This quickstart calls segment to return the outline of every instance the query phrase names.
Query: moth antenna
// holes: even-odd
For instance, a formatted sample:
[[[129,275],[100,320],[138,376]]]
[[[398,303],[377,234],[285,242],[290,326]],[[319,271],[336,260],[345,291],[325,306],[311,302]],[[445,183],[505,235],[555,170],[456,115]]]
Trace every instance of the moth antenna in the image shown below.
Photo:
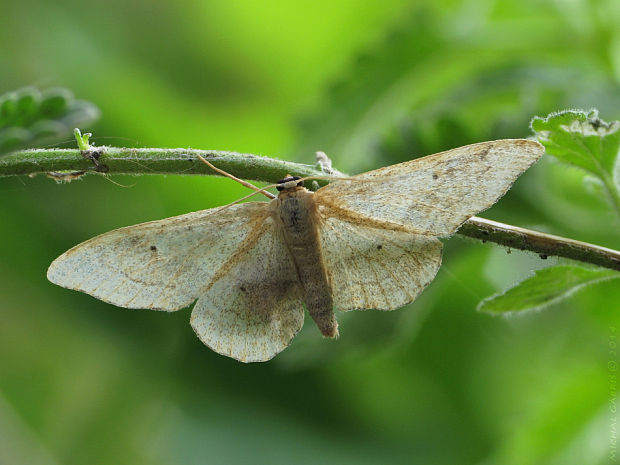
[[[229,178],[241,184],[246,187],[251,189],[255,191],[255,193],[261,193],[270,199],[274,199],[275,197],[274,195],[264,190],[259,188],[248,182],[242,180],[227,172],[216,167],[200,155],[196,155],[199,159],[213,170],[224,176]],[[249,196],[239,199],[242,200],[249,197]]]
[[[484,300],[484,297],[478,294],[473,290],[471,286],[467,285],[464,281],[460,279],[453,273],[450,270],[444,263],[439,271],[449,276],[455,283],[478,301]]]
[[[273,195],[266,191],[266,189],[274,188],[278,185],[276,184],[265,186],[265,187],[261,189],[255,186],[257,191],[247,195],[235,201],[221,207],[209,214],[214,214],[218,213],[223,210],[239,203],[258,194],[263,193],[261,194],[268,195],[266,194]],[[275,199],[275,196],[271,197]]]
[[[103,174],[103,178],[115,185],[119,187],[127,188],[131,188],[135,186],[138,183],[136,183],[129,185],[125,185],[116,181],[113,180],[109,175]]]

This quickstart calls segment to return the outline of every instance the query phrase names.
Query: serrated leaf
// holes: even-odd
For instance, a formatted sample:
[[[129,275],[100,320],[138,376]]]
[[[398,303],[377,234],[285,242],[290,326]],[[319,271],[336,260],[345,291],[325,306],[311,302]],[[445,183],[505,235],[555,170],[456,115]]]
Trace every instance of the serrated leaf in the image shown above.
[[[68,89],[62,88],[51,88],[42,93],[41,109],[41,113],[45,115],[48,118],[54,118],[62,116],[66,112],[68,104],[73,101],[73,94]]]
[[[593,269],[576,266],[558,266],[535,271],[535,274],[502,293],[484,299],[478,306],[479,311],[497,314],[501,313],[518,312],[529,310],[541,309],[559,301],[585,286],[611,279],[620,278],[620,272],[604,269]]]
[[[16,92],[9,92],[5,94],[0,96],[0,128],[1,128],[9,124],[14,115],[18,96]]]
[[[564,162],[578,166],[600,177],[602,169],[612,175],[616,164],[620,145],[620,121],[615,121],[608,123],[599,118],[597,109],[588,112],[576,110],[570,110],[551,114],[545,118],[536,117],[532,121],[531,125],[541,143],[545,146],[547,153]]]
[[[99,109],[91,103],[86,101],[76,100],[69,90],[62,88],[53,88],[42,92],[33,87],[27,87],[0,95],[0,154],[11,151],[53,142],[69,136],[76,126],[87,127],[99,118]]]
[[[599,118],[597,110],[584,111],[578,110],[571,110],[551,114],[545,118],[535,117],[530,124],[538,139],[546,147],[546,152],[561,161],[584,169],[601,180],[606,189],[612,204],[620,215],[620,180],[617,173],[617,168],[620,150],[620,121],[606,122]]]
[[[16,126],[27,127],[31,120],[36,119],[39,110],[41,99],[41,94],[39,90],[33,87],[26,87],[18,91],[18,98],[15,111],[16,119],[12,122]]]

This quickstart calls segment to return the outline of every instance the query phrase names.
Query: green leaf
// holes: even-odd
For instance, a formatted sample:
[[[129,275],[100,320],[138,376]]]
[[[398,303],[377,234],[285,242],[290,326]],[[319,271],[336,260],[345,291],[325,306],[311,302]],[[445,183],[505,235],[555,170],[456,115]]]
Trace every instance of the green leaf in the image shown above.
[[[73,95],[68,89],[62,88],[54,88],[46,90],[42,95],[41,107],[41,113],[45,115],[49,118],[56,118],[64,115],[67,111],[67,106],[73,99]]]
[[[41,94],[38,89],[31,87],[22,88],[18,93],[19,97],[16,103],[15,115],[16,119],[14,122],[15,125],[26,126],[31,121],[37,118],[37,115],[39,111],[41,100]]]
[[[7,152],[40,145],[55,142],[70,135],[75,126],[88,126],[99,118],[99,110],[92,103],[75,99],[73,95],[68,89],[60,88],[54,88],[43,91],[33,87],[27,87],[0,95],[0,154]]]
[[[490,313],[497,313],[518,312],[529,310],[541,309],[559,301],[585,286],[611,279],[620,278],[620,273],[616,271],[603,269],[592,269],[575,266],[558,266],[535,271],[534,275],[517,284],[513,287],[504,292],[485,299],[478,304],[478,310]]]
[[[18,97],[16,92],[8,92],[0,97],[0,128],[1,128],[9,124],[11,121],[15,112],[16,105]]]
[[[620,180],[617,173],[618,157],[620,150],[620,121],[615,121],[608,123],[599,118],[597,109],[588,112],[579,110],[570,110],[551,114],[545,118],[535,117],[530,124],[538,139],[546,147],[546,152],[561,161],[583,169],[601,180],[614,207],[620,216]]]
[[[612,175],[616,163],[620,146],[620,121],[615,121],[608,123],[599,118],[598,111],[594,109],[588,112],[577,110],[571,110],[551,114],[545,118],[535,117],[532,121],[531,126],[539,140],[546,148],[549,154],[564,162],[580,167],[600,177],[602,170]]]

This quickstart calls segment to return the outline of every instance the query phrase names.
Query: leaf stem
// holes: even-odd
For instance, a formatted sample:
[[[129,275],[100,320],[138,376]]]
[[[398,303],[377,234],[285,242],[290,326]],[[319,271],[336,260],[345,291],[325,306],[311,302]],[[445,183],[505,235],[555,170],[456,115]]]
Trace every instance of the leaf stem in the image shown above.
[[[601,177],[604,185],[609,197],[609,199],[619,217],[620,217],[620,192],[617,187],[610,175],[606,171],[601,171]]]
[[[16,152],[0,158],[0,177],[11,176],[44,174],[66,170],[74,172],[118,174],[140,175],[147,174],[216,175],[209,167],[198,159],[198,154],[219,168],[239,178],[273,183],[289,174],[304,177],[320,176],[325,177],[325,172],[315,165],[306,165],[259,156],[225,151],[181,149],[96,147],[91,145],[88,152],[95,152],[97,163],[93,163],[93,157],[87,157],[77,149],[36,149]],[[620,252],[591,244],[509,225],[473,216],[462,225],[457,233],[463,235],[513,248],[535,252],[543,256],[559,256],[620,271]],[[326,181],[318,179],[319,185],[324,185]]]

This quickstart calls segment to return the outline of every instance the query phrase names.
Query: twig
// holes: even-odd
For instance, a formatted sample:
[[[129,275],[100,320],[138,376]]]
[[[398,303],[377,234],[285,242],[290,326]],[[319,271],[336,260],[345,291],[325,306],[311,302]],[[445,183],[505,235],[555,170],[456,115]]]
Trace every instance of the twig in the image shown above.
[[[177,149],[96,147],[99,162],[108,168],[107,174],[130,174],[135,175],[152,174],[213,175],[213,170],[199,160],[198,155],[208,160],[219,168],[239,178],[273,183],[289,174],[304,177],[325,176],[325,172],[318,167],[247,154],[224,151]],[[536,252],[543,258],[550,256],[558,256],[593,264],[620,271],[620,252],[586,243],[500,223],[473,216],[459,228],[458,234],[518,249]],[[97,173],[97,167],[78,150],[66,149],[36,149],[17,152],[0,158],[0,177],[8,176],[46,174],[50,172],[81,171],[88,173]],[[320,186],[326,181],[318,180]]]
[[[536,252],[543,258],[550,256],[558,256],[593,264],[620,271],[620,251],[614,250],[583,242],[531,230],[497,222],[478,217],[472,217],[464,223],[458,231],[458,234],[495,243],[512,248]]]

